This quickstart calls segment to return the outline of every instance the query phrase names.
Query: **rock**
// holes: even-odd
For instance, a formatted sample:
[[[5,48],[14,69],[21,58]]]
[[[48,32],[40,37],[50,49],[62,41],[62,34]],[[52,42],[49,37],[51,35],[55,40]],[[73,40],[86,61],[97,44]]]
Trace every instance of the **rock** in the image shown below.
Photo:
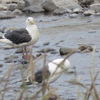
[[[0,30],[2,33],[9,31],[16,30],[18,28],[12,27],[4,27],[1,29]]]
[[[28,64],[29,61],[25,59],[21,59],[19,62],[22,64]]]
[[[0,67],[3,67],[3,64],[0,64]]]
[[[43,45],[49,45],[50,43],[51,42],[47,42],[43,43]]]
[[[72,13],[72,10],[67,8],[66,7],[67,13]]]
[[[51,51],[51,54],[58,54],[58,52],[56,51]]]
[[[9,4],[6,4],[6,5],[8,8],[8,10],[12,11],[16,9],[17,9],[17,4],[11,4],[13,3]]]
[[[1,4],[0,5],[0,10],[7,10],[8,9],[5,5]]]
[[[94,10],[96,12],[100,12],[100,3],[98,3],[90,5],[90,10]]]
[[[10,55],[12,56],[8,56],[4,58],[5,60],[18,58],[18,56],[14,55]]]
[[[55,10],[56,8],[57,10],[57,7],[53,1],[51,0],[46,0],[42,3],[41,4],[42,8],[46,11],[51,12]]]
[[[38,52],[46,53],[52,51],[56,51],[54,49],[50,48],[45,48],[41,50]]]
[[[60,55],[66,55],[72,52],[73,49],[72,48],[62,47],[59,49]]]
[[[42,3],[44,1],[42,0],[24,0],[25,2],[26,7],[34,5],[38,5]]]
[[[8,4],[11,3],[9,4],[13,3],[17,3],[21,0],[2,0],[2,3]]]
[[[7,5],[8,10],[13,11],[16,9],[17,9],[21,10],[25,8],[25,2],[24,1],[20,1],[17,3],[13,3],[5,4],[6,7]]]
[[[0,37],[1,39],[3,35],[0,31]]]
[[[15,15],[21,15],[23,12],[21,10],[15,9],[12,13]]]
[[[93,48],[91,46],[85,45],[84,44],[79,46],[79,50],[83,52],[84,53],[85,53],[93,51]]]
[[[0,18],[2,18],[6,17],[6,14],[5,13],[0,11]]]
[[[71,14],[68,16],[71,18],[75,18],[79,15],[75,13]]]
[[[93,0],[78,0],[78,3],[83,7],[88,7],[95,1]]]
[[[67,9],[66,9],[62,7],[58,7],[57,9],[53,11],[53,14],[56,15],[61,15],[67,13]]]
[[[17,62],[16,58],[18,58],[18,56],[14,55],[10,55],[12,56],[8,56],[4,58],[5,62],[6,63]]]
[[[39,53],[35,56],[38,57],[42,55],[43,54]]]
[[[73,11],[73,13],[83,13],[83,12],[82,8],[75,8]]]
[[[22,10],[25,12],[32,13],[44,12],[44,10],[41,6],[37,6],[33,5],[32,6],[26,7]]]
[[[4,63],[12,63],[13,61],[13,59],[9,59],[4,61],[6,62]]]
[[[88,49],[86,49],[81,52],[83,53],[87,53],[91,51]]]
[[[88,10],[84,12],[84,15],[87,16],[94,15],[95,13],[95,11],[93,10]]]
[[[100,12],[96,13],[95,12],[95,16],[100,16]]]
[[[1,10],[0,15],[0,19],[5,19],[14,18],[16,16],[14,15],[13,14],[13,13],[9,11],[4,11],[2,12]]]
[[[23,1],[21,1],[17,3],[17,9],[22,10],[25,8],[25,2]]]
[[[53,0],[58,7],[62,7],[67,8],[72,10],[76,8],[82,8],[78,3],[78,1],[76,0]]]

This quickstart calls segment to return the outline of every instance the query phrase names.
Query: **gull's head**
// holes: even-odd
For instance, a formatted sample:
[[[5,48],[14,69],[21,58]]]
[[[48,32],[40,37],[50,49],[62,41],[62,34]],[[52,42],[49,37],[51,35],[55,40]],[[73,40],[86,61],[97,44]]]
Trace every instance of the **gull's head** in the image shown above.
[[[28,17],[26,20],[26,24],[29,25],[34,25],[34,21],[32,17]]]

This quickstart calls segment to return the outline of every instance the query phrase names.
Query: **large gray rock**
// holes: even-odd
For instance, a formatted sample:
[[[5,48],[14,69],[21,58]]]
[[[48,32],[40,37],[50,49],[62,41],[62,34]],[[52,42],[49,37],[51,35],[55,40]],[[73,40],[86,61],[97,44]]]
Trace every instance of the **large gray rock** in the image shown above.
[[[100,12],[100,3],[98,3],[90,5],[90,10],[93,10],[97,12]]]
[[[26,7],[33,5],[37,5],[42,4],[40,3],[44,1],[42,0],[24,0],[25,2]]]
[[[53,14],[56,15],[61,15],[67,13],[67,9],[66,9],[62,7],[58,7],[57,9],[53,11]]]
[[[69,8],[70,6],[70,9],[76,8],[81,6],[79,5],[77,0],[53,0],[58,7],[60,7]]]
[[[23,11],[29,13],[33,13],[44,12],[44,10],[41,6],[37,6],[34,5],[27,7],[26,6],[23,10]]]
[[[25,8],[25,2],[23,1],[21,1],[17,3],[17,9],[22,10]]]
[[[55,10],[56,8],[57,10],[57,7],[53,1],[51,0],[47,0],[42,3],[41,4],[42,8],[46,10],[44,11],[48,11],[51,12]]]

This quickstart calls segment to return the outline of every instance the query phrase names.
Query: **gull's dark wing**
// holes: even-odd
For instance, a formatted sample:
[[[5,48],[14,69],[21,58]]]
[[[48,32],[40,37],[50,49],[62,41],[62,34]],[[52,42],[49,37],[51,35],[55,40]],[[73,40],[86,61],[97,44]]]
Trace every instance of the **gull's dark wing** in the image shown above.
[[[28,32],[25,28],[20,28],[22,29],[9,31],[3,36],[6,38],[13,42],[13,43],[18,44],[25,43],[31,41],[31,37]]]

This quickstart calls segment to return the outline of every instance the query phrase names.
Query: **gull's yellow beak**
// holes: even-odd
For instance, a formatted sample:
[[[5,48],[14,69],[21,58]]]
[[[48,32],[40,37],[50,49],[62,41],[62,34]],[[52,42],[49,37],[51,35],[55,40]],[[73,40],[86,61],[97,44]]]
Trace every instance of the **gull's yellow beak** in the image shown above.
[[[34,24],[34,21],[30,21],[31,24]]]

